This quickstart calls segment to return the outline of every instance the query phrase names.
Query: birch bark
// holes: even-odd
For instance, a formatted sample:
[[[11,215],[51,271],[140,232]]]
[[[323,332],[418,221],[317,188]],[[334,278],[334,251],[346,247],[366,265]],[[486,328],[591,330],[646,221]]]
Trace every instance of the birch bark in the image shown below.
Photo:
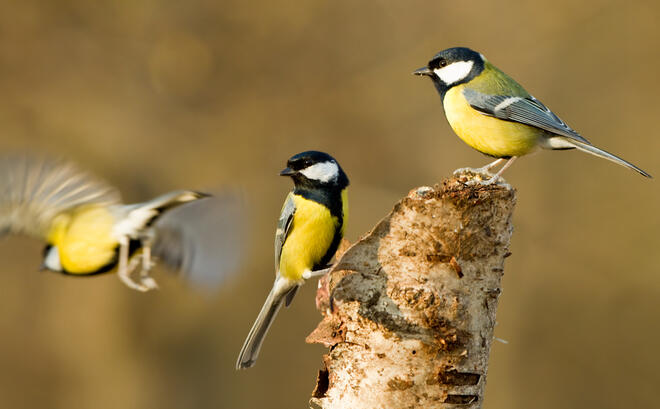
[[[465,184],[471,176],[463,174],[444,181],[441,185],[414,189],[394,207],[393,211],[360,240],[345,251],[329,274],[320,281],[316,302],[324,318],[306,341],[324,344],[330,348],[323,361],[310,404],[312,408],[334,409],[387,408],[481,408],[503,271],[504,258],[508,257],[516,192],[504,183],[487,186]]]

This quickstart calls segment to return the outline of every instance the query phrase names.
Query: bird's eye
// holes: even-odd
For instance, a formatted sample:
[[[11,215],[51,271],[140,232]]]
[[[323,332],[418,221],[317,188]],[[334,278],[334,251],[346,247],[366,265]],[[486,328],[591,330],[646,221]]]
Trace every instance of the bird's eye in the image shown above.
[[[440,59],[438,63],[439,67],[446,67],[447,65],[447,61],[443,59]]]

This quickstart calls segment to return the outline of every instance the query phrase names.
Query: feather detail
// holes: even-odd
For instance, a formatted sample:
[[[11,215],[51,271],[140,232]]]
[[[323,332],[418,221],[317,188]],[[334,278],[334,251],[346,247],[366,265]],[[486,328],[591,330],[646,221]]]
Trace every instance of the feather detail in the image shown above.
[[[40,238],[47,238],[52,222],[56,216],[67,210],[86,204],[116,204],[120,202],[120,196],[117,190],[104,182],[81,170],[71,163],[61,160],[54,160],[21,155],[17,156],[6,156],[0,158],[0,215],[0,232],[7,233],[24,234]]]

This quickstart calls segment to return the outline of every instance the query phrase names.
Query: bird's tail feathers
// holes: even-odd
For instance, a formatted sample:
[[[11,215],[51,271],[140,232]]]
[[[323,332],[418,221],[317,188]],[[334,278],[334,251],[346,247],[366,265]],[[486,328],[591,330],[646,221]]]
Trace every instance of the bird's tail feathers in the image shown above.
[[[589,153],[596,156],[613,162],[625,167],[629,168],[648,178],[652,178],[652,176],[643,170],[629,162],[615,155],[603,150],[596,147],[590,144],[579,141],[572,139],[565,138],[564,141],[574,146],[581,151]]]
[[[158,217],[166,211],[186,203],[210,196],[208,194],[186,190],[178,190],[166,193],[146,202],[126,206],[131,225],[138,229],[150,226],[155,222]]]
[[[186,203],[211,196],[209,194],[187,190],[178,190],[166,193],[146,202],[140,204],[138,207],[156,210],[160,213],[180,205]]]
[[[278,277],[247,337],[239,354],[236,364],[236,369],[245,369],[251,367],[255,364],[257,358],[265,337],[276,315],[289,293],[296,291],[298,284],[284,278]]]

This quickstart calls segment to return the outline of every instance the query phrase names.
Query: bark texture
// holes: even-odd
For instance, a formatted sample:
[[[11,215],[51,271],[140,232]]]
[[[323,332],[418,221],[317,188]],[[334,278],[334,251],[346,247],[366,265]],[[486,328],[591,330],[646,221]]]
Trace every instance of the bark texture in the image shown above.
[[[423,187],[410,191],[374,229],[345,251],[329,274],[320,281],[316,304],[324,317],[306,342],[326,344],[331,350],[325,356],[310,403],[311,408],[337,409],[342,408],[482,408],[488,361],[505,258],[510,254],[508,250],[512,229],[511,219],[515,203],[515,191],[505,184],[486,186],[465,184],[475,175],[461,174],[433,187]]]

